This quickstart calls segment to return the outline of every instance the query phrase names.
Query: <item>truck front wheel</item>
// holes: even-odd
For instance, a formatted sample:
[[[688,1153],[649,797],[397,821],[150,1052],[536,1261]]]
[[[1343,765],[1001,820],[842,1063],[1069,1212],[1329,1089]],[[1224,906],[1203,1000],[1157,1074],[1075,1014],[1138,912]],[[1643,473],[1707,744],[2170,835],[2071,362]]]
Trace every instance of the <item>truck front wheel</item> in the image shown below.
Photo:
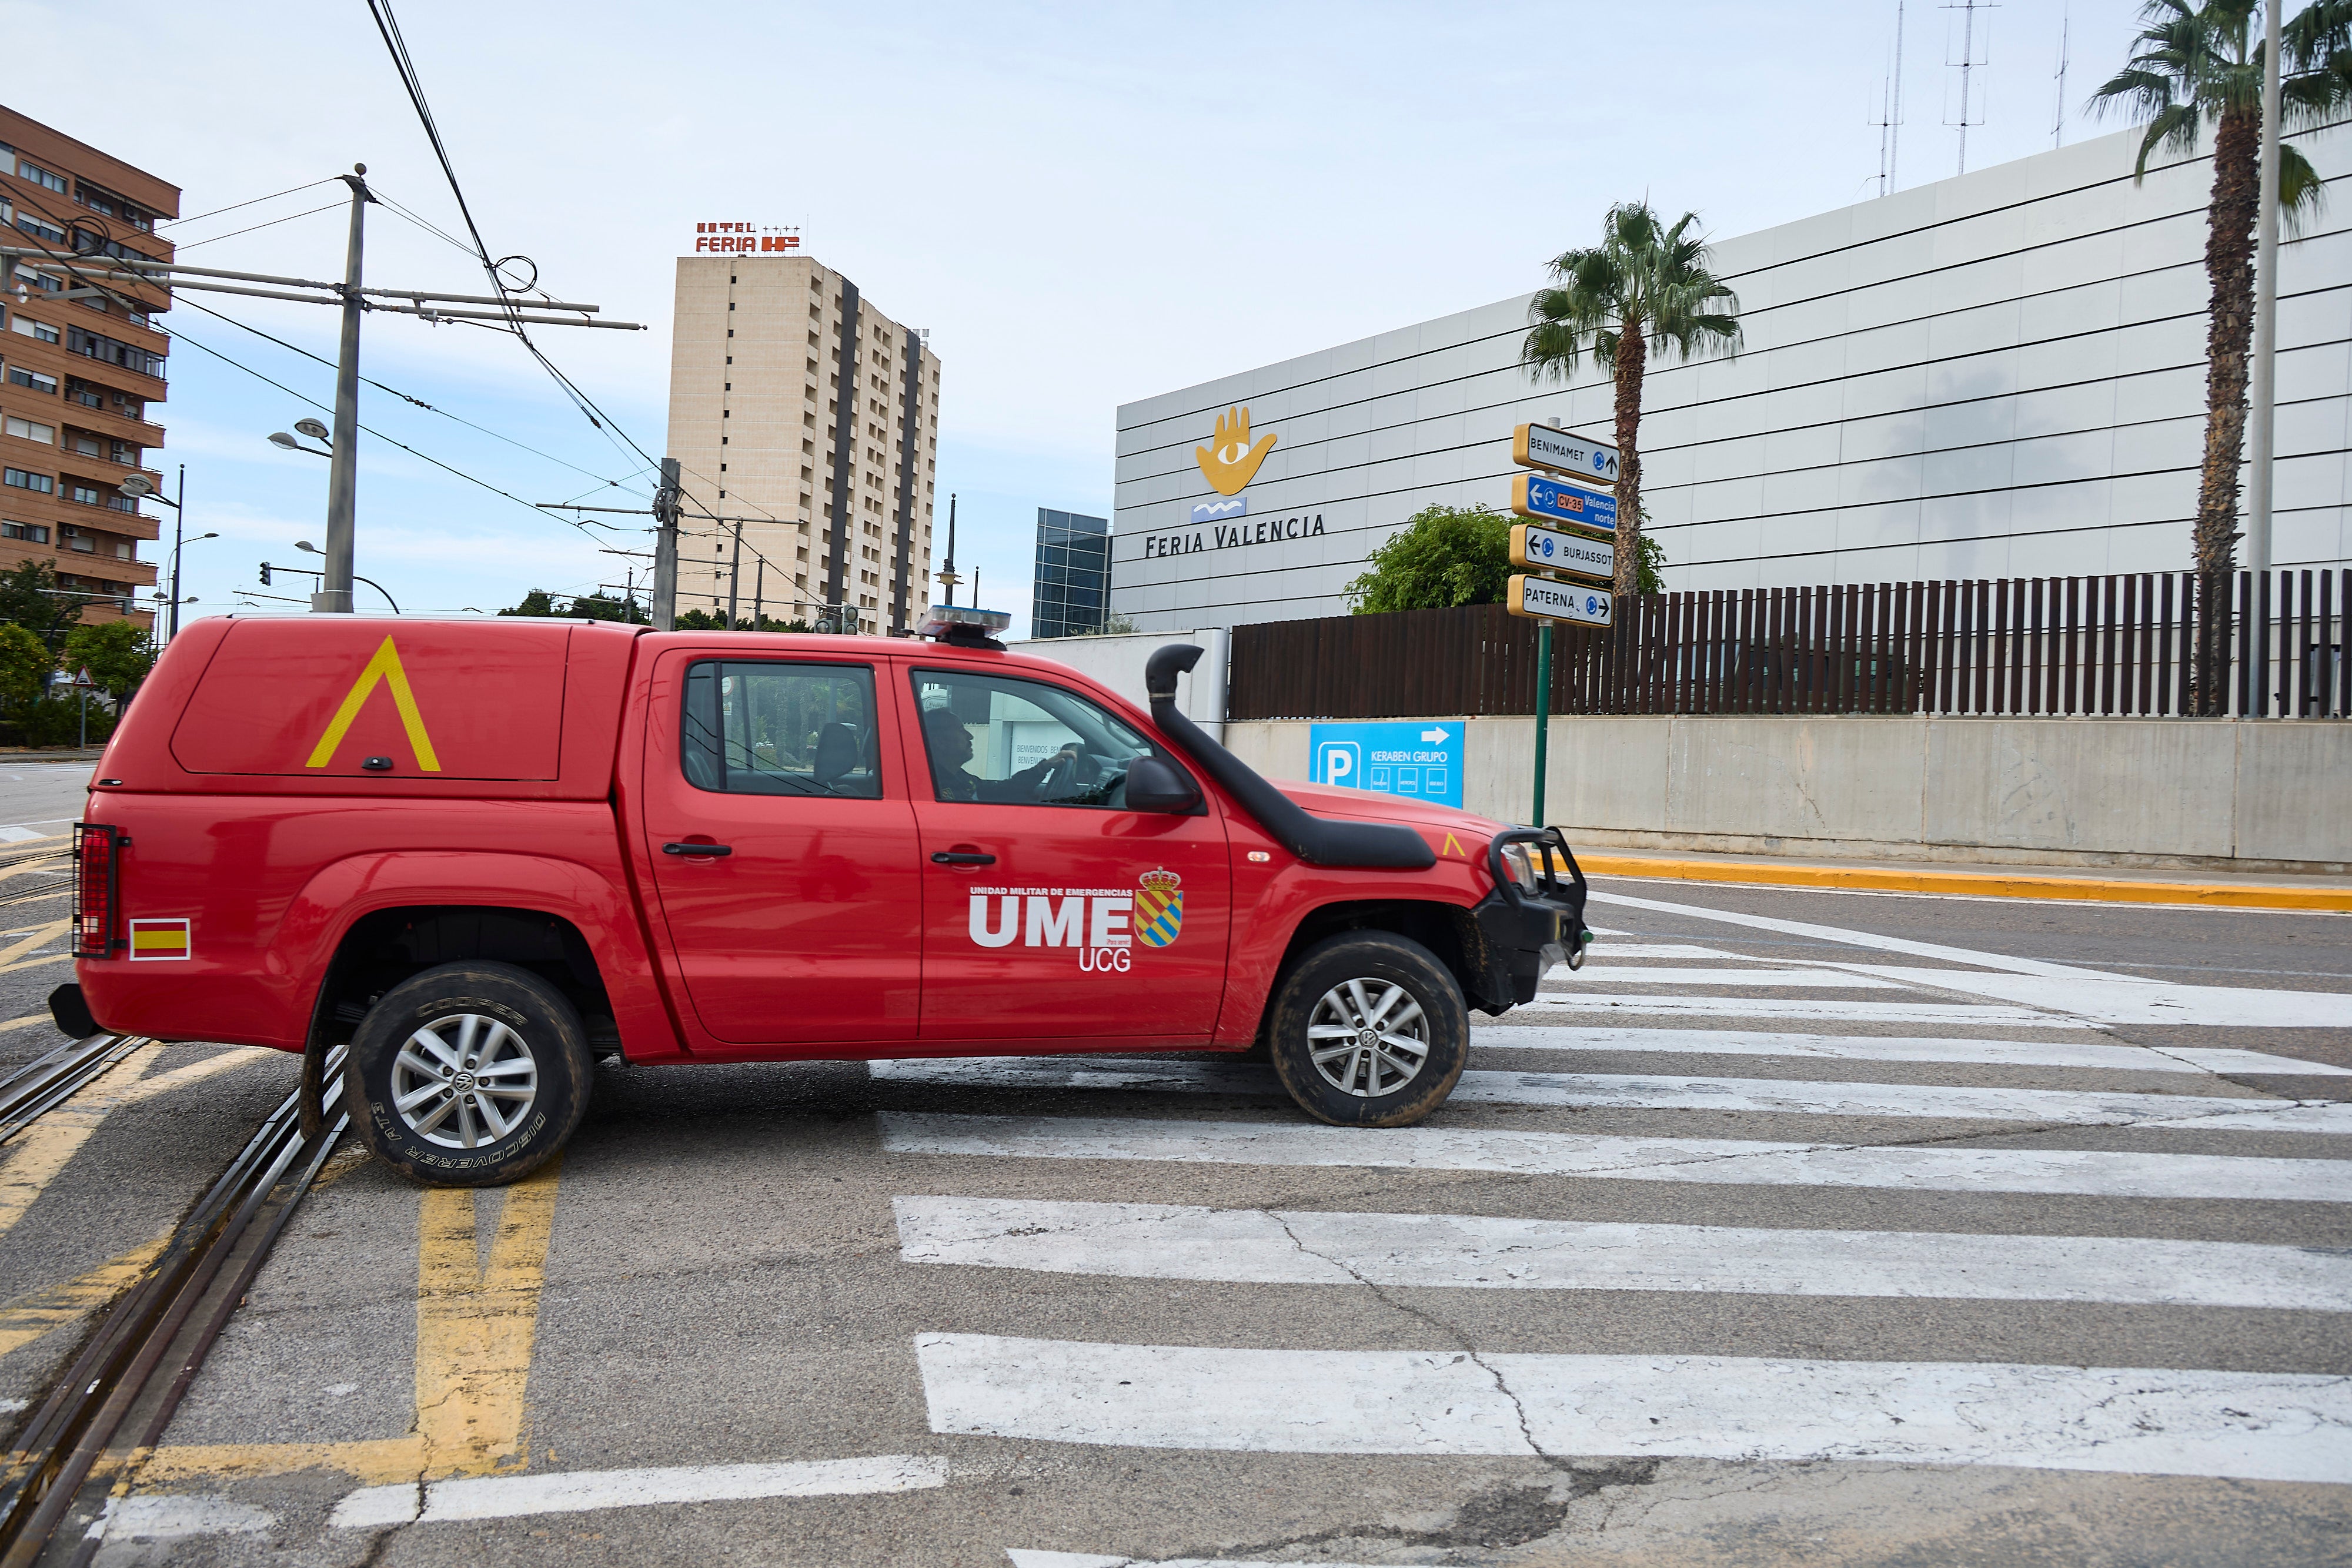
[[[1386,932],[1351,932],[1334,936],[1309,950],[1283,980],[1271,1005],[1266,1040],[1277,1074],[1299,1107],[1318,1120],[1341,1126],[1395,1127],[1416,1124],[1444,1103],[1459,1078],[1467,1056],[1467,1006],[1455,978],[1426,947]]]
[[[593,1062],[578,1013],[562,992],[529,970],[491,961],[446,964],[414,976],[385,993],[358,1027],[345,1064],[346,1093],[361,1137],[376,1155],[417,1182],[442,1186],[495,1186],[517,1181],[555,1156],[585,1113]]]

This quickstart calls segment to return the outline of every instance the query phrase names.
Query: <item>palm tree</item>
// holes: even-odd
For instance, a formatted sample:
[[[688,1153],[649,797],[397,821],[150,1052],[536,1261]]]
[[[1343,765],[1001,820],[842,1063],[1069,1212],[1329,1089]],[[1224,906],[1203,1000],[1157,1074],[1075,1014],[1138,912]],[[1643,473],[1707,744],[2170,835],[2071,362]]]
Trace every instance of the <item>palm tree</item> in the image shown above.
[[[1548,265],[1555,285],[1535,293],[1521,357],[1533,375],[1563,382],[1586,352],[1611,364],[1614,390],[1615,441],[1622,457],[1615,489],[1618,519],[1614,591],[1622,596],[1637,592],[1643,518],[1638,438],[1645,364],[1653,350],[1685,359],[1712,350],[1736,353],[1740,344],[1738,298],[1711,271],[1709,248],[1695,235],[1696,214],[1686,213],[1668,229],[1646,203],[1628,203],[1609,208],[1600,246],[1565,252]]]
[[[2145,26],[2124,68],[2092,96],[2093,112],[2125,108],[2146,128],[2134,170],[2137,183],[2158,151],[2190,156],[2210,126],[2214,164],[2206,256],[2209,287],[2207,425],[2192,546],[2204,606],[2196,684],[2198,711],[2218,712],[2223,698],[2218,628],[2226,618],[2228,581],[2234,561],[2252,326],[2263,50],[2255,24],[2259,0],[2146,0],[2140,14]],[[2282,120],[2287,125],[2314,124],[2352,99],[2351,3],[2321,0],[2283,27]],[[2299,151],[2282,143],[2279,200],[2291,225],[2316,212],[2323,196],[2323,183]]]

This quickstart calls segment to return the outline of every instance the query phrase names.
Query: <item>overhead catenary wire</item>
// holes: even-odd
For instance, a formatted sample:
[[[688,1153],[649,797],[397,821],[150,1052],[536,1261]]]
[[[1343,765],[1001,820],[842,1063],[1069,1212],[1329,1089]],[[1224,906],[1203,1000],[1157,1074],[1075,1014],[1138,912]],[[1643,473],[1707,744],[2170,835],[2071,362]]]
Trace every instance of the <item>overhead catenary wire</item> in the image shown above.
[[[467,482],[509,500],[542,517],[549,514],[500,487],[423,452],[379,430],[362,423],[361,430]],[[331,413],[331,406],[308,396],[225,353],[184,334],[178,334],[178,340],[313,407]],[[590,526],[605,528],[612,531],[651,531],[647,530],[611,530],[611,525],[592,525],[568,518],[557,518],[571,525],[593,540],[596,537],[587,531]]]
[[[176,254],[184,254],[187,250],[254,232],[281,224],[322,213],[340,210],[345,206],[345,203],[336,202],[237,230],[195,241],[184,243],[174,242]]]
[[[657,460],[572,382],[533,341],[511,297],[519,293],[499,271],[500,262],[493,258],[476,222],[389,0],[368,0],[369,9],[451,192],[471,245],[471,253],[487,276],[494,291],[509,301],[509,329],[593,425],[625,443],[648,467],[657,466]],[[756,503],[748,503],[771,521],[798,527],[800,520],[781,518]],[[767,559],[753,547],[755,560]],[[421,226],[432,226],[412,217]],[[709,477],[697,474],[707,485]]]
[[[431,455],[373,427],[362,424],[361,429],[405,451],[425,462],[469,483],[499,496],[542,516],[547,515],[547,509],[531,505],[510,492]],[[101,278],[92,277],[82,269],[88,258],[68,253],[58,252],[46,243],[37,242],[37,248],[55,264],[62,267],[72,277],[95,290],[132,304],[143,304],[123,294],[120,288],[108,287]],[[323,412],[331,412],[328,405],[299,392],[269,376],[201,341],[181,333],[174,336],[214,358],[217,359]],[[189,305],[204,312],[316,361],[332,367],[332,362],[275,336],[196,302],[175,295],[175,302]],[[431,412],[443,413],[447,417],[489,434],[499,434],[453,414],[448,414],[424,401],[368,377],[362,377],[378,389]],[[597,537],[588,531],[590,528],[601,528],[610,532],[653,532],[652,528],[637,529],[623,529],[600,522],[586,522],[579,518],[558,517],[562,521],[574,528],[593,543]],[[621,483],[537,451],[508,437],[499,436],[519,447],[601,480],[608,487],[620,487]],[[766,557],[754,543],[746,547],[755,561],[776,569],[780,574],[791,576],[790,569],[784,564]],[[27,197],[24,203],[63,225],[66,220],[37,199]],[[798,526],[794,520],[781,518],[756,502],[748,502],[766,521]],[[697,505],[694,509],[697,515],[714,522],[728,521]],[[644,449],[630,440],[627,444],[642,456]],[[707,476],[695,472],[695,477],[709,484]],[[168,279],[156,279],[156,283],[168,287]],[[503,283],[493,275],[494,284],[503,288]],[[614,426],[607,432],[608,440],[618,428]],[[624,440],[627,439],[625,433],[620,433]],[[540,355],[541,361],[545,362],[543,355]],[[715,529],[713,537],[720,537]]]
[[[192,223],[251,205],[295,193],[335,182],[335,177],[331,176],[267,195],[247,200],[189,216],[161,221],[154,226],[161,228]]]
[[[370,386],[423,410],[433,413],[552,463],[597,479],[602,486],[623,488],[644,471],[640,470],[621,479],[613,479],[454,413],[423,399],[362,374],[360,379]],[[178,301],[332,370],[335,361],[192,299]]]

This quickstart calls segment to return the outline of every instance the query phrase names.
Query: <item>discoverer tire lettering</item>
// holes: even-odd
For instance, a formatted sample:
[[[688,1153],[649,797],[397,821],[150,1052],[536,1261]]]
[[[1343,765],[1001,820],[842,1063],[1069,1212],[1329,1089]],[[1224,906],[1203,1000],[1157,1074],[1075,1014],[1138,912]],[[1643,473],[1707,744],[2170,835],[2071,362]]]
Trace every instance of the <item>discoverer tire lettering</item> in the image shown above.
[[[420,1184],[450,1186],[497,1186],[521,1179],[556,1155],[584,1115],[593,1082],[593,1055],[575,1009],[552,985],[520,967],[490,962],[460,962],[428,969],[391,988],[369,1011],[355,1033],[344,1068],[347,1101],[360,1109],[354,1124],[375,1156]],[[404,1114],[395,1097],[401,1084],[416,1084],[419,1062],[442,1063],[440,1054],[411,1044],[428,1033],[446,1050],[472,1040],[482,1060],[451,1062],[451,1097],[477,1088],[470,1070],[484,1067],[478,1105],[502,1094],[516,1113],[499,1132],[487,1114],[465,1127],[473,1147],[447,1146],[457,1120],[448,1115],[420,1132],[438,1101]],[[528,1082],[529,1098],[509,1086]]]
[[[1402,936],[1381,932],[1349,932],[1332,936],[1307,951],[1282,979],[1270,1007],[1265,1039],[1278,1077],[1299,1107],[1317,1119],[1336,1125],[1396,1127],[1417,1124],[1445,1101],[1465,1068],[1468,1040],[1467,1005],[1454,976],[1426,947]],[[1328,1057],[1342,1041],[1309,1034],[1339,1027],[1317,1010],[1336,995],[1338,1008],[1352,1013],[1370,1004],[1370,1031],[1363,1045],[1365,1070],[1352,1073],[1344,1059],[1318,1063],[1318,1051]]]

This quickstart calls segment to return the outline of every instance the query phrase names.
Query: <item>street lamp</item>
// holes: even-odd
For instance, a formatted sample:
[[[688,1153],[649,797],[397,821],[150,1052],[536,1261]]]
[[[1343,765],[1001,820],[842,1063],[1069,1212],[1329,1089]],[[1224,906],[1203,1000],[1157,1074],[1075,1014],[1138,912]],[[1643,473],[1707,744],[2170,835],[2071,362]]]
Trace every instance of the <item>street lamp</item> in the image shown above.
[[[137,501],[151,498],[173,508],[174,513],[174,541],[171,570],[171,601],[166,635],[167,642],[178,632],[180,617],[180,558],[184,544],[185,482],[185,465],[179,466],[177,497],[165,497],[142,473],[133,472],[118,484],[118,490]],[[205,533],[199,539],[217,538],[217,533]]]
[[[332,458],[332,450],[303,445],[294,435],[281,431],[270,434],[268,438],[271,443],[284,449]],[[318,433],[314,439],[324,439],[325,433],[316,421],[308,420],[299,423],[296,429],[305,435],[310,435],[315,429]]]
[[[373,580],[353,572],[353,580],[366,583],[386,598],[395,615],[402,613],[396,602],[386,590]],[[326,553],[306,540],[297,540],[295,548],[304,552],[321,555]]]

